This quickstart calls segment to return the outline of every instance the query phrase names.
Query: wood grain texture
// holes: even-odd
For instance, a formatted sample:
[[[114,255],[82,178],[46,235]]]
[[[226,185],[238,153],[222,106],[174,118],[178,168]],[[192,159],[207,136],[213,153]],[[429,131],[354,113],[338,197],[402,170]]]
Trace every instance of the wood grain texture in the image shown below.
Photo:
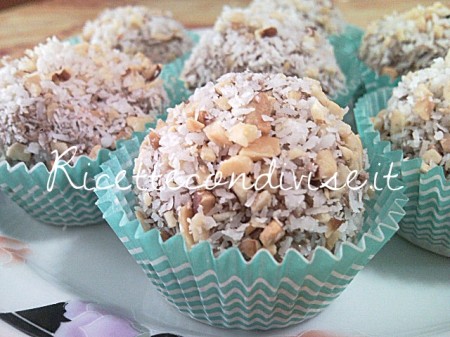
[[[43,41],[49,36],[55,35],[62,39],[79,33],[85,21],[94,18],[102,9],[132,3],[172,11],[175,17],[190,28],[209,26],[213,24],[223,5],[238,6],[246,6],[251,0],[230,0],[226,1],[212,0],[136,0],[131,2],[123,0],[41,0],[39,1],[30,1],[25,4],[5,9],[0,12],[0,56],[6,55],[19,56],[23,50]],[[420,3],[424,5],[432,4],[435,0],[336,0],[337,5],[342,11],[347,21],[364,28],[371,21],[379,18],[395,10],[400,11],[406,10]]]

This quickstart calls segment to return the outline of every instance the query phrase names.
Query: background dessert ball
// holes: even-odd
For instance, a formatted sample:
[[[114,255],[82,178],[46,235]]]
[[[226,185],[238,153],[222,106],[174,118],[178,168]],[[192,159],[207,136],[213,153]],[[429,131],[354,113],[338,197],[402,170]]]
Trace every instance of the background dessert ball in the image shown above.
[[[432,66],[406,75],[395,89],[386,109],[382,111],[373,120],[375,128],[381,131],[381,137],[392,142],[393,149],[403,150],[405,158],[423,158],[422,171],[426,172],[431,168],[439,165],[444,167],[445,174],[450,178],[450,55],[450,51],[445,59],[439,58],[435,60]]]
[[[345,78],[337,64],[332,46],[327,39],[314,29],[303,24],[294,13],[287,11],[262,12],[252,8],[242,9],[233,9],[225,7],[215,25],[214,30],[205,34],[186,63],[182,76],[190,89],[196,88],[229,72],[240,72],[248,70],[253,72],[276,73],[282,73],[289,76],[306,76],[319,80],[322,84],[325,92],[333,96],[344,87]]]
[[[39,162],[50,164],[54,157],[51,152],[56,149],[60,154],[72,146],[77,146],[77,156],[85,154],[94,157],[100,148],[114,149],[116,140],[129,137],[133,131],[143,131],[146,123],[153,121],[158,113],[162,112],[166,101],[166,94],[159,78],[160,66],[153,63],[142,54],[131,55],[84,43],[76,45],[61,42],[54,38],[26,52],[26,56],[19,59],[2,59],[3,66],[0,70],[0,150],[10,163],[21,161],[31,165]]]
[[[172,18],[171,13],[153,10],[143,6],[128,6],[111,9],[107,9],[101,13],[97,19],[87,22],[83,30],[83,38],[92,43],[120,50],[132,55],[140,52],[150,58],[153,62],[160,63],[168,63],[190,50],[192,42],[181,23]]]
[[[395,77],[430,66],[434,58],[445,56],[450,47],[450,8],[436,2],[433,6],[426,7],[420,6],[402,14],[394,13],[370,24],[363,38],[360,54],[362,60],[379,74],[384,74]]]
[[[216,254],[230,247],[238,247],[249,260],[261,248],[267,249],[280,261],[290,247],[308,257],[316,247],[322,246],[335,251],[343,241],[354,241],[362,225],[367,174],[365,168],[367,163],[360,140],[341,119],[346,111],[327,98],[318,82],[308,78],[301,79],[277,74],[231,73],[195,91],[188,101],[170,110],[167,122],[161,122],[144,140],[135,167],[135,175],[139,206],[136,213],[145,230],[158,227],[164,240],[178,233],[182,234],[188,247],[205,240],[210,242]],[[339,190],[332,190],[322,185],[335,175]],[[356,177],[349,187],[345,184],[352,170]]]
[[[306,24],[305,25],[313,27],[325,34],[338,34],[342,33],[345,27],[345,23],[339,10],[334,4],[332,0],[253,0],[249,7],[259,11],[264,11],[270,13],[277,10],[294,12],[298,16],[298,20]]]

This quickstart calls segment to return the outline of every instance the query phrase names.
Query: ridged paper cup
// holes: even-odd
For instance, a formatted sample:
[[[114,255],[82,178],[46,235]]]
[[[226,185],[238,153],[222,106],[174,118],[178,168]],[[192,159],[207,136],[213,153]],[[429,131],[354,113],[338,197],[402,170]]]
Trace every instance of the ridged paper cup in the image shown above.
[[[47,185],[50,178],[50,172],[44,163],[39,163],[30,169],[23,163],[18,164],[11,167],[4,159],[0,164],[0,191],[4,192],[13,201],[35,219],[45,224],[61,226],[82,226],[95,224],[103,222],[102,215],[95,206],[97,198],[94,192],[83,189],[74,189],[62,169],[55,174],[54,187],[51,191],[47,190]],[[109,158],[107,150],[101,150],[96,160],[83,156],[73,165],[64,167],[69,179],[78,186],[83,185],[83,176],[86,172],[91,179],[101,171],[100,164]]]
[[[44,163],[40,163],[29,169],[22,162],[12,167],[4,160],[0,160],[0,189],[29,214],[35,219],[45,224],[61,226],[83,226],[97,224],[103,222],[102,214],[96,206],[97,197],[93,190],[76,189],[70,184],[69,179],[78,186],[82,185],[85,173],[87,173],[87,177],[93,180],[95,176],[101,173],[100,165],[109,158],[110,150],[102,149],[95,160],[83,155],[74,165],[66,166],[67,177],[61,170],[56,176],[54,188],[49,192],[46,187],[50,177],[50,172]],[[168,106],[174,106],[189,97],[183,83],[179,78],[185,61],[189,56],[189,52],[165,66],[160,75],[164,82],[164,87],[168,95],[169,101]],[[72,44],[80,43],[81,39],[77,37],[73,37],[67,41]],[[194,33],[189,33],[195,44],[198,40],[198,36]],[[142,139],[146,133],[135,133],[136,137]],[[146,128],[154,127],[154,123],[149,123]],[[165,115],[160,115],[156,119],[165,119]],[[92,187],[91,181],[88,186]]]
[[[391,76],[379,74],[372,69],[366,64],[363,61],[359,60],[358,66],[364,86],[365,92],[368,93],[384,88],[391,88],[396,87],[402,77],[400,76],[396,78],[389,77]]]
[[[403,151],[395,151],[396,158],[392,158],[396,163],[401,175],[401,180],[405,187],[405,193],[409,200],[405,207],[406,214],[400,224],[399,235],[414,244],[432,252],[445,256],[450,258],[450,181],[446,179],[442,167],[436,167],[425,173],[419,172],[423,161],[419,158],[411,160],[403,160]],[[391,96],[393,90],[389,88],[383,88],[364,96],[356,105],[355,114],[362,141],[369,151],[369,157],[373,147],[378,148],[383,147],[386,152],[390,152],[390,142],[380,142],[380,135],[374,129],[370,119],[387,106],[387,102]]]
[[[344,243],[335,255],[323,248],[317,248],[309,262],[295,250],[289,250],[282,263],[277,263],[265,249],[258,252],[250,262],[245,261],[239,250],[235,248],[228,249],[217,258],[213,254],[210,244],[206,242],[199,243],[188,250],[181,235],[177,235],[163,242],[157,229],[144,232],[134,213],[136,197],[132,188],[124,189],[131,185],[134,160],[139,152],[139,140],[127,141],[119,150],[111,154],[111,160],[102,165],[103,170],[102,187],[110,186],[119,172],[125,170],[127,175],[118,188],[100,189],[96,191],[99,197],[98,205],[106,220],[151,281],[165,298],[181,312],[201,322],[220,327],[246,329],[269,329],[286,327],[316,316],[341,294],[356,275],[398,230],[398,222],[404,214],[403,205],[407,202],[405,197],[400,191],[392,192],[385,188],[375,199],[367,201],[367,209],[363,229],[356,244]],[[381,171],[387,170],[388,160],[381,155],[373,159],[380,163]]]
[[[337,96],[332,98],[337,103],[342,107],[352,107],[356,101],[363,93],[363,84],[359,67],[357,66],[360,62],[358,57],[358,53],[363,34],[363,30],[351,25],[347,25],[343,33],[338,35],[333,35],[328,38],[333,47],[335,55],[338,65],[345,76],[346,80],[345,85],[345,89],[340,92]]]

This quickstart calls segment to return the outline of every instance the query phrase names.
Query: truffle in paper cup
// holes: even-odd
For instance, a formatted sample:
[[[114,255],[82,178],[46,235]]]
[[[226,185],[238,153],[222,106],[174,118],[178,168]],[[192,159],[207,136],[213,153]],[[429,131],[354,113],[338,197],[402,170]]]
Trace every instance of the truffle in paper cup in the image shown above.
[[[450,182],[445,178],[442,166],[435,167],[426,173],[421,173],[422,160],[418,158],[410,160],[403,160],[403,151],[390,152],[391,147],[389,142],[381,141],[379,132],[374,130],[371,118],[377,115],[381,110],[385,109],[392,92],[392,88],[383,88],[366,95],[358,101],[355,110],[355,115],[359,132],[364,145],[368,150],[369,157],[373,154],[376,149],[383,149],[383,152],[391,154],[391,158],[401,175],[401,180],[405,187],[404,193],[410,199],[405,206],[406,215],[400,223],[399,235],[414,244],[425,249],[444,256],[450,257]]]
[[[403,13],[394,13],[371,23],[368,27],[363,39],[360,52],[362,77],[368,92],[384,87],[395,87],[399,81],[400,77],[411,71],[416,71],[430,66],[435,58],[444,57],[450,46],[450,8],[437,2],[427,7],[418,6]]]
[[[80,226],[96,224],[102,221],[102,216],[95,204],[97,197],[92,190],[95,186],[92,181],[95,176],[101,172],[100,164],[108,158],[109,149],[101,149],[97,156],[93,150],[90,156],[81,155],[75,163],[59,162],[64,169],[56,170],[57,174],[53,175],[44,162],[48,163],[55,157],[49,157],[50,150],[42,148],[39,152],[32,156],[27,165],[19,160],[5,160],[0,157],[0,189],[29,214],[37,220],[47,224],[62,226]],[[93,52],[90,48],[81,44],[80,38],[74,37],[66,44],[53,39],[48,40],[46,44],[37,47],[35,51],[42,58],[46,57],[46,66],[51,69],[48,50],[62,53],[67,49],[66,54],[73,56],[71,51],[77,48],[82,51]],[[171,89],[170,98],[174,101],[179,98],[180,89],[175,88],[184,59],[180,58],[172,62],[163,72],[164,77],[167,81],[164,86]],[[29,143],[36,142],[43,131],[36,128],[26,133],[30,138]],[[116,107],[117,102],[114,100],[109,102],[107,108],[102,106],[109,115],[118,117],[118,113],[108,109],[117,108],[119,112],[123,110]],[[50,70],[44,68],[41,72],[39,82],[48,85],[49,80],[45,76]],[[11,60],[13,67],[34,66],[25,62],[25,57],[23,62]],[[14,71],[10,72],[4,78],[5,83],[14,79]],[[144,121],[159,118],[165,119],[165,116],[157,116],[155,111],[152,119],[144,114]],[[127,126],[127,132],[132,133],[133,123]],[[127,56],[120,55],[119,59],[127,63]],[[84,185],[85,175],[88,179],[88,190]],[[17,121],[18,125],[26,123],[26,119]],[[4,97],[4,102],[8,102],[8,92]],[[59,129],[66,130],[71,129],[66,125]],[[53,182],[51,190],[47,189],[49,183]],[[81,140],[79,145],[89,147]],[[44,123],[34,123],[42,128]],[[6,144],[4,151],[8,150],[10,144]],[[162,104],[169,104],[165,97]],[[37,90],[33,95],[39,95],[41,91]],[[146,127],[151,127],[153,123],[147,123]],[[144,129],[142,122],[138,129]],[[29,90],[35,90],[36,87],[31,86]],[[160,101],[155,97],[155,104]],[[37,136],[32,139],[32,132]],[[164,91],[159,83],[160,91]],[[145,109],[145,101],[141,107]],[[118,132],[116,124],[114,132]],[[91,105],[86,110],[91,111]],[[26,71],[33,71],[33,67]],[[22,101],[28,101],[22,97]],[[30,109],[31,103],[27,103]],[[98,125],[94,121],[92,125]],[[81,188],[73,188],[77,185]],[[95,148],[100,148],[99,144]],[[134,133],[139,136],[138,132]]]
[[[317,248],[309,261],[295,251],[290,249],[281,263],[276,262],[267,250],[261,250],[250,261],[246,261],[238,249],[232,248],[215,257],[208,242],[202,242],[188,250],[181,235],[177,235],[164,242],[156,229],[144,232],[135,214],[136,198],[132,188],[126,190],[116,188],[96,190],[99,197],[97,204],[102,211],[106,220],[151,281],[163,296],[180,311],[195,319],[207,324],[223,327],[245,329],[270,329],[284,327],[301,322],[318,314],[342,293],[355,276],[373,257],[395,233],[398,228],[397,224],[404,214],[402,207],[407,201],[400,191],[392,192],[385,187],[374,199],[367,202],[363,228],[356,244],[344,243],[335,255],[323,248]],[[120,186],[124,188],[132,183],[133,162],[139,152],[139,141],[135,139],[124,143],[123,147],[111,154],[111,159],[102,165],[103,172],[110,178],[102,180],[101,188],[113,184],[115,177],[122,170],[126,171],[126,180]],[[390,161],[381,155],[374,158],[384,170],[389,166]]]

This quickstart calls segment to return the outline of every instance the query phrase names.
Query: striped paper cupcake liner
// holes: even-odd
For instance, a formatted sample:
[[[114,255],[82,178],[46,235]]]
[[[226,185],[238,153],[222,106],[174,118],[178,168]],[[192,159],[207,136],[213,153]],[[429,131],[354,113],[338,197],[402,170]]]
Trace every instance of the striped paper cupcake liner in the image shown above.
[[[346,78],[346,88],[335,97],[332,99],[342,107],[348,106],[352,107],[356,101],[364,92],[364,88],[359,67],[357,66],[360,62],[358,57],[358,53],[364,32],[355,26],[347,25],[344,32],[339,35],[334,35],[330,36],[329,40],[333,47],[337,63]],[[354,121],[349,119],[348,124],[354,125]],[[346,115],[353,115],[350,113]]]
[[[425,249],[444,256],[450,257],[450,182],[445,177],[442,167],[436,167],[425,173],[419,172],[423,161],[419,158],[402,161],[403,155],[402,151],[390,152],[396,156],[392,159],[398,167],[402,182],[405,187],[405,193],[409,200],[405,207],[406,214],[400,224],[399,235],[414,244]],[[360,132],[363,143],[369,150],[369,157],[371,153],[371,148],[383,148],[386,153],[390,151],[390,143],[380,141],[380,135],[374,129],[370,119],[387,106],[387,102],[392,95],[392,88],[382,88],[363,97],[357,104],[355,109],[358,131]]]
[[[364,86],[365,92],[368,93],[384,88],[391,88],[396,87],[402,77],[398,77],[394,79],[387,75],[381,75],[376,72],[367,65],[363,61],[359,60],[358,67],[359,65],[359,70]]]
[[[335,255],[323,248],[317,248],[311,260],[307,260],[295,250],[289,250],[282,263],[277,263],[266,250],[260,250],[250,262],[245,261],[239,250],[235,248],[228,249],[218,257],[214,256],[209,242],[201,242],[188,251],[182,237],[177,235],[164,242],[156,229],[144,232],[134,213],[136,196],[131,188],[124,190],[125,186],[131,184],[134,161],[139,151],[139,141],[134,139],[112,154],[110,160],[102,165],[103,172],[108,178],[102,179],[102,187],[111,185],[119,172],[125,169],[127,181],[123,181],[122,188],[100,189],[96,191],[99,197],[97,204],[108,223],[153,284],[166,299],[181,312],[201,322],[220,327],[246,329],[267,329],[280,328],[301,322],[318,314],[340,295],[357,274],[398,230],[398,221],[404,216],[403,205],[407,202],[405,197],[400,191],[392,192],[386,188],[366,204],[367,209],[363,229],[356,244],[344,243]],[[382,156],[377,156],[376,160],[380,163],[381,170],[387,170],[389,160]]]

